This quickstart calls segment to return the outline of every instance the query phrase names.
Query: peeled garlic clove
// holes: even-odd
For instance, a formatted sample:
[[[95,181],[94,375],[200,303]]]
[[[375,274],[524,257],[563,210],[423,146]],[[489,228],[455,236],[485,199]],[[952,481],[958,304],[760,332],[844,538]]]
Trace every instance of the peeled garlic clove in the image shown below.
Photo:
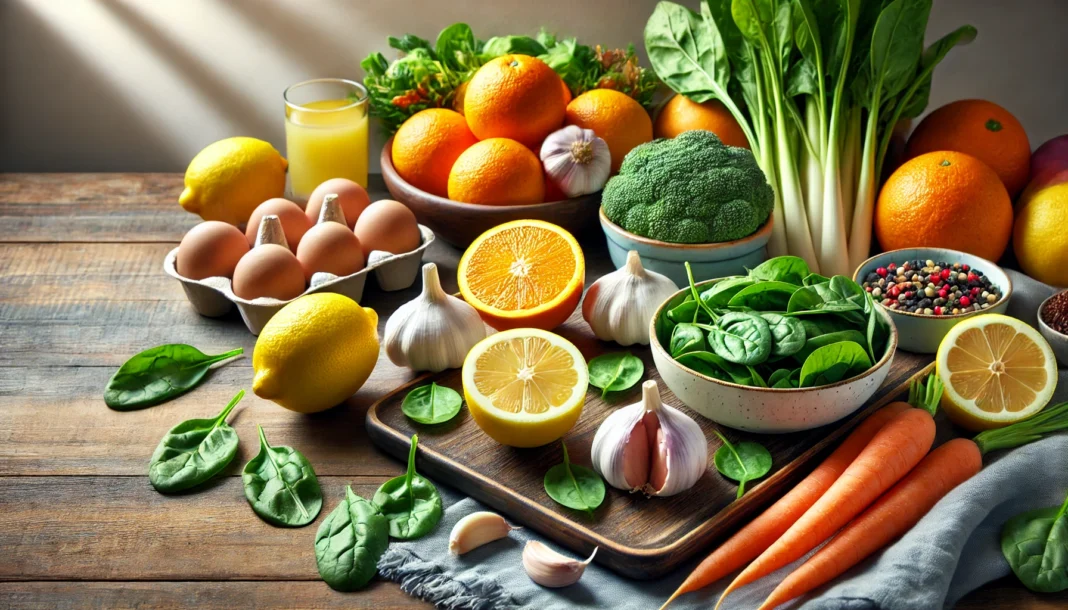
[[[539,585],[552,588],[564,587],[575,583],[580,579],[586,567],[593,559],[598,549],[594,549],[592,554],[584,561],[575,560],[565,556],[551,549],[539,541],[532,540],[527,542],[522,555],[522,559],[524,568],[532,580]]]
[[[594,469],[613,487],[624,490],[637,491],[656,496],[670,496],[689,489],[697,482],[707,469],[708,451],[706,437],[696,422],[682,411],[662,403],[656,381],[649,380],[643,383],[643,401],[614,411],[599,427],[592,444],[591,456]]]
[[[661,274],[644,269],[637,251],[628,251],[627,262],[623,267],[598,279],[588,290],[582,305],[583,317],[600,340],[613,341],[625,346],[637,343],[648,345],[650,341],[650,323],[658,307],[679,289],[672,280]]]
[[[490,542],[506,537],[512,529],[519,529],[508,524],[500,515],[486,511],[479,511],[464,517],[456,523],[450,534],[449,551],[456,555],[461,555]]]

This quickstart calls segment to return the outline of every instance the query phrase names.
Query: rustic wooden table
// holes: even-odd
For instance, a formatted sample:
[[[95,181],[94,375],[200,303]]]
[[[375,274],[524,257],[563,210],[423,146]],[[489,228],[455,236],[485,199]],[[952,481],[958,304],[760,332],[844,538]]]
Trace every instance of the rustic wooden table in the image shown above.
[[[164,405],[136,412],[113,412],[102,403],[102,389],[115,368],[137,351],[162,343],[185,342],[214,353],[242,345],[250,357],[255,340],[235,314],[225,319],[202,318],[192,311],[179,285],[161,271],[163,257],[198,219],[177,207],[181,174],[0,174],[0,553],[0,608],[240,607],[428,607],[389,582],[375,581],[362,593],[336,594],[318,579],[312,545],[316,524],[302,529],[273,528],[254,516],[244,499],[239,471],[257,448],[245,441],[232,465],[205,488],[185,495],[163,496],[152,489],[145,475],[148,458],[165,429],[186,418],[213,414],[251,380],[249,356],[218,370],[203,387]],[[364,431],[364,413],[372,402],[411,377],[382,357],[369,382],[343,406],[310,417],[291,413],[249,393],[231,420],[243,440],[255,438],[254,424],[261,424],[274,444],[298,446],[316,467],[330,510],[348,483],[367,498],[386,479],[402,473],[402,466],[371,446]],[[1008,577],[981,588],[957,605],[958,609],[1064,609],[1068,596],[1037,596]],[[380,333],[388,314],[419,291],[417,286],[395,294],[368,289],[363,302],[380,312]],[[427,255],[441,267],[446,290],[454,290],[458,251],[438,242]],[[593,280],[611,268],[599,235],[588,235],[587,278]],[[385,196],[378,181],[374,198]]]

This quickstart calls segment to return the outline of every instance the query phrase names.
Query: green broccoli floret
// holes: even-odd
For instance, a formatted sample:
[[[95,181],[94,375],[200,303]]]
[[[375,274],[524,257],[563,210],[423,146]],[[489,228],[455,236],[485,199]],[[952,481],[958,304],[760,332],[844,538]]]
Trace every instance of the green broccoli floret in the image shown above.
[[[715,243],[735,240],[753,234],[767,221],[773,210],[773,192],[750,150],[725,145],[710,131],[696,130],[683,133],[672,139],[660,139],[635,147],[625,158],[617,175],[609,180],[602,195],[602,205],[608,218],[628,231],[649,238],[672,243]]]

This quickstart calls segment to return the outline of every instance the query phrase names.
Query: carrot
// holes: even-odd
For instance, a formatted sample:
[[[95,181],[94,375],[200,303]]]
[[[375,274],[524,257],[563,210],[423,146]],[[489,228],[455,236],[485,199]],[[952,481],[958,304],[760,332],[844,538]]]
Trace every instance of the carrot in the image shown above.
[[[851,520],[909,472],[930,450],[935,434],[935,425],[932,415],[923,409],[908,409],[897,415],[881,429],[835,482],[781,537],[740,573],[721,595],[717,608],[729,593],[795,561],[822,543]]]
[[[795,598],[830,581],[909,530],[943,497],[956,486],[978,473],[982,466],[982,457],[977,445],[969,439],[953,439],[933,450],[903,479],[848,525],[807,561],[779,584],[761,606],[759,610],[768,610]]]
[[[754,520],[740,530],[702,561],[663,605],[662,610],[681,595],[704,588],[747,564],[771,545],[826,492],[881,428],[893,418],[912,406],[904,402],[894,402],[874,412],[855,429],[837,449],[796,486]]]

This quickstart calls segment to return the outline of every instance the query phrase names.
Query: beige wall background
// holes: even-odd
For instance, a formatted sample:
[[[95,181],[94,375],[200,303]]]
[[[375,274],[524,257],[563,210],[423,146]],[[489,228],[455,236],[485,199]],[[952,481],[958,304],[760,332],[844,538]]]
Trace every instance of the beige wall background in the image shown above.
[[[413,33],[433,41],[441,27],[466,20],[481,38],[508,33],[535,33],[540,26],[587,42],[621,47],[632,41],[641,49],[643,27],[656,2],[652,0],[498,0],[494,2],[467,0],[0,0],[0,171],[182,171],[194,154],[211,141],[234,135],[259,136],[284,151],[282,90],[289,84],[317,76],[363,77],[359,61],[374,50],[393,58],[385,37]],[[975,24],[980,33],[974,44],[954,50],[936,71],[930,108],[969,96],[989,99],[1004,105],[1026,125],[1033,146],[1068,131],[1068,82],[1063,62],[1068,56],[1068,0],[935,0],[927,36],[933,40],[963,23]],[[382,139],[377,134],[370,143],[374,168]]]

